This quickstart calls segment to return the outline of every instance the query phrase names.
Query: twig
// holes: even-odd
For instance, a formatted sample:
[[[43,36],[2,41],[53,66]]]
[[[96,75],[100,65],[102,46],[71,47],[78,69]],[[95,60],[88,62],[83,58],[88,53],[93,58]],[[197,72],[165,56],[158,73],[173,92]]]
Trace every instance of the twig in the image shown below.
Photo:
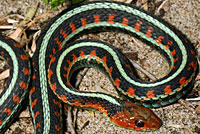
[[[10,73],[10,69],[7,69],[1,73],[0,76],[0,80],[2,80],[9,77]]]
[[[161,5],[160,5],[156,11],[156,13],[159,13],[162,8],[163,10],[164,5],[168,2],[168,0],[164,0],[166,1],[163,1]]]
[[[36,38],[40,35],[41,31],[40,29],[39,31],[38,31],[33,35],[33,39],[31,49],[29,52],[30,57],[32,57],[36,50]]]
[[[8,29],[17,29],[17,27],[16,26],[6,25],[2,25],[1,24],[0,29],[4,30],[5,28],[5,30]]]
[[[142,72],[144,74],[152,80],[155,81],[158,79],[152,74],[143,68],[138,64],[131,60],[131,62],[135,68]]]
[[[69,106],[68,110],[67,114],[68,112],[67,117],[67,121],[71,131],[71,134],[76,134],[76,131],[75,131],[72,121],[73,123],[72,118],[72,108],[70,107]]]
[[[75,128],[75,120],[73,123],[72,118],[72,110],[71,106],[68,110],[67,121],[69,126],[71,130],[71,134],[76,134],[76,132],[74,128]],[[80,73],[79,73],[77,77],[78,77],[77,80],[75,84],[75,88],[78,88],[84,76],[87,72],[89,69],[90,68],[86,68]]]
[[[88,72],[89,68],[84,68],[84,70],[78,74],[76,84],[75,82],[75,87],[78,88],[79,87],[82,80],[86,73]]]
[[[196,97],[198,98],[188,98],[185,100],[190,101],[200,101],[200,97]]]
[[[47,12],[43,14],[41,14],[41,15],[37,17],[32,21],[27,24],[27,28],[28,28],[36,22],[42,18],[43,18],[48,15],[52,13],[53,12]]]

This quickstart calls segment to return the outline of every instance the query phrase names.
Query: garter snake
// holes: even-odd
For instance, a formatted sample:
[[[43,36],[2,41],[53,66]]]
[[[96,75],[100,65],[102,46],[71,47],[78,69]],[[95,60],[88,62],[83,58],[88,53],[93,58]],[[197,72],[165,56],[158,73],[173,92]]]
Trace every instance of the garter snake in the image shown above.
[[[168,105],[176,101],[192,89],[195,77],[198,71],[198,67],[195,50],[189,40],[182,34],[172,26],[153,15],[136,7],[117,2],[101,1],[85,3],[76,5],[65,10],[53,18],[47,26],[42,31],[37,43],[37,48],[32,60],[32,77],[29,96],[30,108],[36,133],[62,133],[63,128],[62,123],[62,106],[59,100],[72,106],[97,109],[113,122],[125,128],[146,131],[158,129],[161,124],[160,119],[151,111],[145,107],[159,107]],[[170,72],[164,77],[158,80],[152,82],[140,81],[134,74],[132,65],[127,57],[107,43],[93,40],[85,40],[72,42],[72,40],[83,34],[102,30],[109,30],[127,33],[140,39],[150,45],[158,49],[169,59],[170,67]],[[94,67],[99,69],[108,76],[114,86],[120,95],[125,96],[129,101],[122,100],[107,94],[96,92],[95,93],[78,91],[71,85],[70,80],[73,76],[73,72],[84,67]],[[3,119],[2,124],[9,119]],[[15,55],[14,52],[11,56]]]

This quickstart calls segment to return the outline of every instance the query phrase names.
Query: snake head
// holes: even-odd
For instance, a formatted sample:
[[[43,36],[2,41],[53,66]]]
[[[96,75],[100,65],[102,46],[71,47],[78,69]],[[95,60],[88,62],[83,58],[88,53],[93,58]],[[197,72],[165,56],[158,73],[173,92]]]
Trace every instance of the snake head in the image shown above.
[[[116,113],[111,119],[114,123],[120,126],[125,128],[137,130],[142,131],[152,131],[157,129],[162,125],[162,121],[149,109],[144,107],[142,107],[134,103],[129,102],[125,102],[125,108],[121,111]]]

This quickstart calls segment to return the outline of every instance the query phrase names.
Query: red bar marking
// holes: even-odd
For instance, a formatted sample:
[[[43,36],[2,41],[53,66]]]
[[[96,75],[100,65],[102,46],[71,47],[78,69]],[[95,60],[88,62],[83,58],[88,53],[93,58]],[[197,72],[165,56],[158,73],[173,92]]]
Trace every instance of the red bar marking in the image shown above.
[[[94,18],[94,20],[95,18],[94,23],[100,23],[101,21],[99,17],[100,17],[99,13],[98,15],[95,15]]]
[[[8,114],[8,116],[12,113],[11,109],[6,108],[1,112],[6,113]]]
[[[22,72],[26,75],[29,75],[30,73],[28,68],[23,68]]]
[[[68,35],[65,30],[61,29],[60,32],[61,35],[63,35],[64,39],[67,39]]]
[[[132,67],[128,64],[125,64],[126,67],[130,69]]]
[[[20,81],[20,87],[24,89],[25,91],[26,89],[28,84],[22,81]]]
[[[162,36],[160,36],[156,39],[155,40],[156,42],[160,44],[163,42],[161,41],[165,38]]]
[[[72,66],[72,62],[69,60],[67,60],[68,65],[71,66]]]
[[[165,48],[168,49],[171,47],[169,45],[165,45]]]
[[[90,56],[96,56],[96,50],[92,50],[94,51],[91,51]]]
[[[53,103],[59,107],[61,107],[61,106],[60,102],[54,99],[53,98]]]
[[[82,27],[84,27],[89,23],[86,22],[86,18],[82,18],[81,20],[82,24]]]
[[[122,25],[127,26],[128,26],[128,22],[129,20],[128,19],[124,17],[123,20]]]
[[[67,97],[63,95],[61,95],[60,98],[63,102],[67,103],[68,101]]]
[[[32,109],[37,103],[38,99],[35,99],[35,100],[31,102]]]
[[[154,27],[149,27],[146,34],[147,37],[151,37],[152,36],[153,28]]]
[[[114,15],[116,14],[111,14],[110,16],[109,14],[108,21],[106,22],[110,23],[114,23],[114,21],[113,21],[115,16]]]
[[[132,76],[133,74],[133,72],[130,72],[129,75]]]
[[[34,115],[34,119],[36,119],[39,114],[39,111],[37,111]],[[36,125],[36,127],[37,127],[37,126]]]
[[[150,90],[146,92],[148,93],[145,95],[149,98],[155,97],[154,90]]]
[[[172,91],[172,90],[170,85],[167,85],[164,90],[166,96],[167,95]]]
[[[171,53],[172,56],[175,56],[176,52],[175,48]]]
[[[40,132],[41,125],[39,124],[41,123],[37,123],[36,126],[36,131],[38,128],[38,132]]]
[[[196,71],[197,67],[197,66],[193,60],[189,65],[192,66],[194,71]]]
[[[58,126],[60,125],[55,125],[55,128],[58,132],[62,129]]]
[[[103,62],[106,66],[107,60],[107,56],[103,56],[105,57],[102,57]]]
[[[60,113],[56,111],[56,112],[53,113],[58,117],[61,118],[61,114]]]
[[[185,77],[181,77],[181,79],[179,81],[180,85],[182,86],[186,85],[187,81],[186,79],[185,81]]]
[[[180,59],[178,58],[177,58],[173,60],[174,63],[178,61]]]
[[[137,31],[140,31],[140,28],[143,23],[142,21],[139,21],[135,24],[137,25],[133,28]]]
[[[20,97],[16,95],[13,96],[13,101],[18,104],[20,100]]]
[[[35,91],[35,87],[33,87],[30,91],[31,96]]]
[[[129,87],[127,94],[129,94],[131,96],[136,96],[135,93],[135,89],[134,89],[131,87]]]
[[[48,78],[51,79],[52,74],[53,76],[53,72],[50,68],[48,71]]]
[[[18,48],[19,48],[23,47],[18,43],[14,43],[14,46]]]
[[[74,33],[76,31],[76,27],[75,26],[71,21],[70,24],[70,28],[72,29],[72,33]]]
[[[57,89],[56,84],[55,82],[54,84],[50,84],[50,86],[54,93],[56,93],[56,87]]]
[[[72,54],[72,56],[73,60],[77,59],[77,56],[74,54]]]
[[[32,80],[36,79],[36,75],[34,73],[32,76]]]
[[[172,41],[168,41],[168,45],[173,45],[173,42]]]
[[[175,65],[174,67],[173,65],[171,70],[175,69]]]
[[[110,74],[112,73],[113,67],[111,66],[109,70]]]
[[[114,83],[116,86],[117,87],[121,86],[120,85],[120,79],[118,78],[116,78],[114,82]]]
[[[84,57],[85,57],[84,51],[81,50],[79,55],[83,58]]]
[[[58,46],[60,49],[62,45],[62,42],[60,42],[58,37],[57,37],[53,39],[57,42],[55,43],[59,45]]]
[[[64,65],[64,70],[68,72],[68,68],[65,66]]]
[[[23,60],[28,60],[28,57],[26,55],[22,55],[19,57]]]

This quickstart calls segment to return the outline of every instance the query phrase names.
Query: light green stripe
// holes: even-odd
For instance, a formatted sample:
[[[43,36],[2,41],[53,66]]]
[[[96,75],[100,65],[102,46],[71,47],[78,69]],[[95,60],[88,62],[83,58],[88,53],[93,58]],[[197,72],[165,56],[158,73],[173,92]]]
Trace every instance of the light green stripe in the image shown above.
[[[13,78],[12,76],[11,82],[8,87],[6,91],[3,95],[0,100],[0,105],[2,105],[8,98],[14,88],[15,85],[17,80],[19,67],[18,66],[18,61],[16,57],[15,53],[11,47],[7,44],[3,42],[0,39],[0,47],[1,47],[6,50],[11,57],[11,58],[13,62]],[[6,118],[2,125],[0,125],[0,129],[8,122],[10,117],[11,117],[13,113],[12,111],[11,115]],[[15,111],[16,111],[17,107],[16,107],[12,110]],[[21,103],[22,98],[20,101]]]
[[[105,45],[101,43],[93,42],[81,42],[83,43],[79,43],[72,46],[68,48],[63,52],[59,58],[58,63],[56,69],[56,73],[58,80],[60,84],[63,88],[64,89],[68,92],[79,96],[85,96],[93,98],[92,97],[102,98],[112,103],[113,104],[119,105],[120,106],[119,102],[117,101],[113,98],[107,95],[106,95],[99,93],[84,93],[78,92],[71,90],[67,87],[66,87],[61,78],[61,76],[60,71],[62,62],[66,55],[74,49],[85,46],[93,46],[102,48],[110,52],[112,51],[112,53],[116,54],[110,47]]]
[[[11,57],[11,58],[13,62],[13,76],[11,82],[8,87],[5,93],[1,98],[0,103],[0,105],[2,105],[11,93],[12,91],[13,88],[14,90],[14,85],[16,84],[18,73],[18,69],[19,71],[18,67],[18,63],[15,53],[10,46],[5,43],[1,41],[0,42],[0,47],[1,47],[7,51]]]

